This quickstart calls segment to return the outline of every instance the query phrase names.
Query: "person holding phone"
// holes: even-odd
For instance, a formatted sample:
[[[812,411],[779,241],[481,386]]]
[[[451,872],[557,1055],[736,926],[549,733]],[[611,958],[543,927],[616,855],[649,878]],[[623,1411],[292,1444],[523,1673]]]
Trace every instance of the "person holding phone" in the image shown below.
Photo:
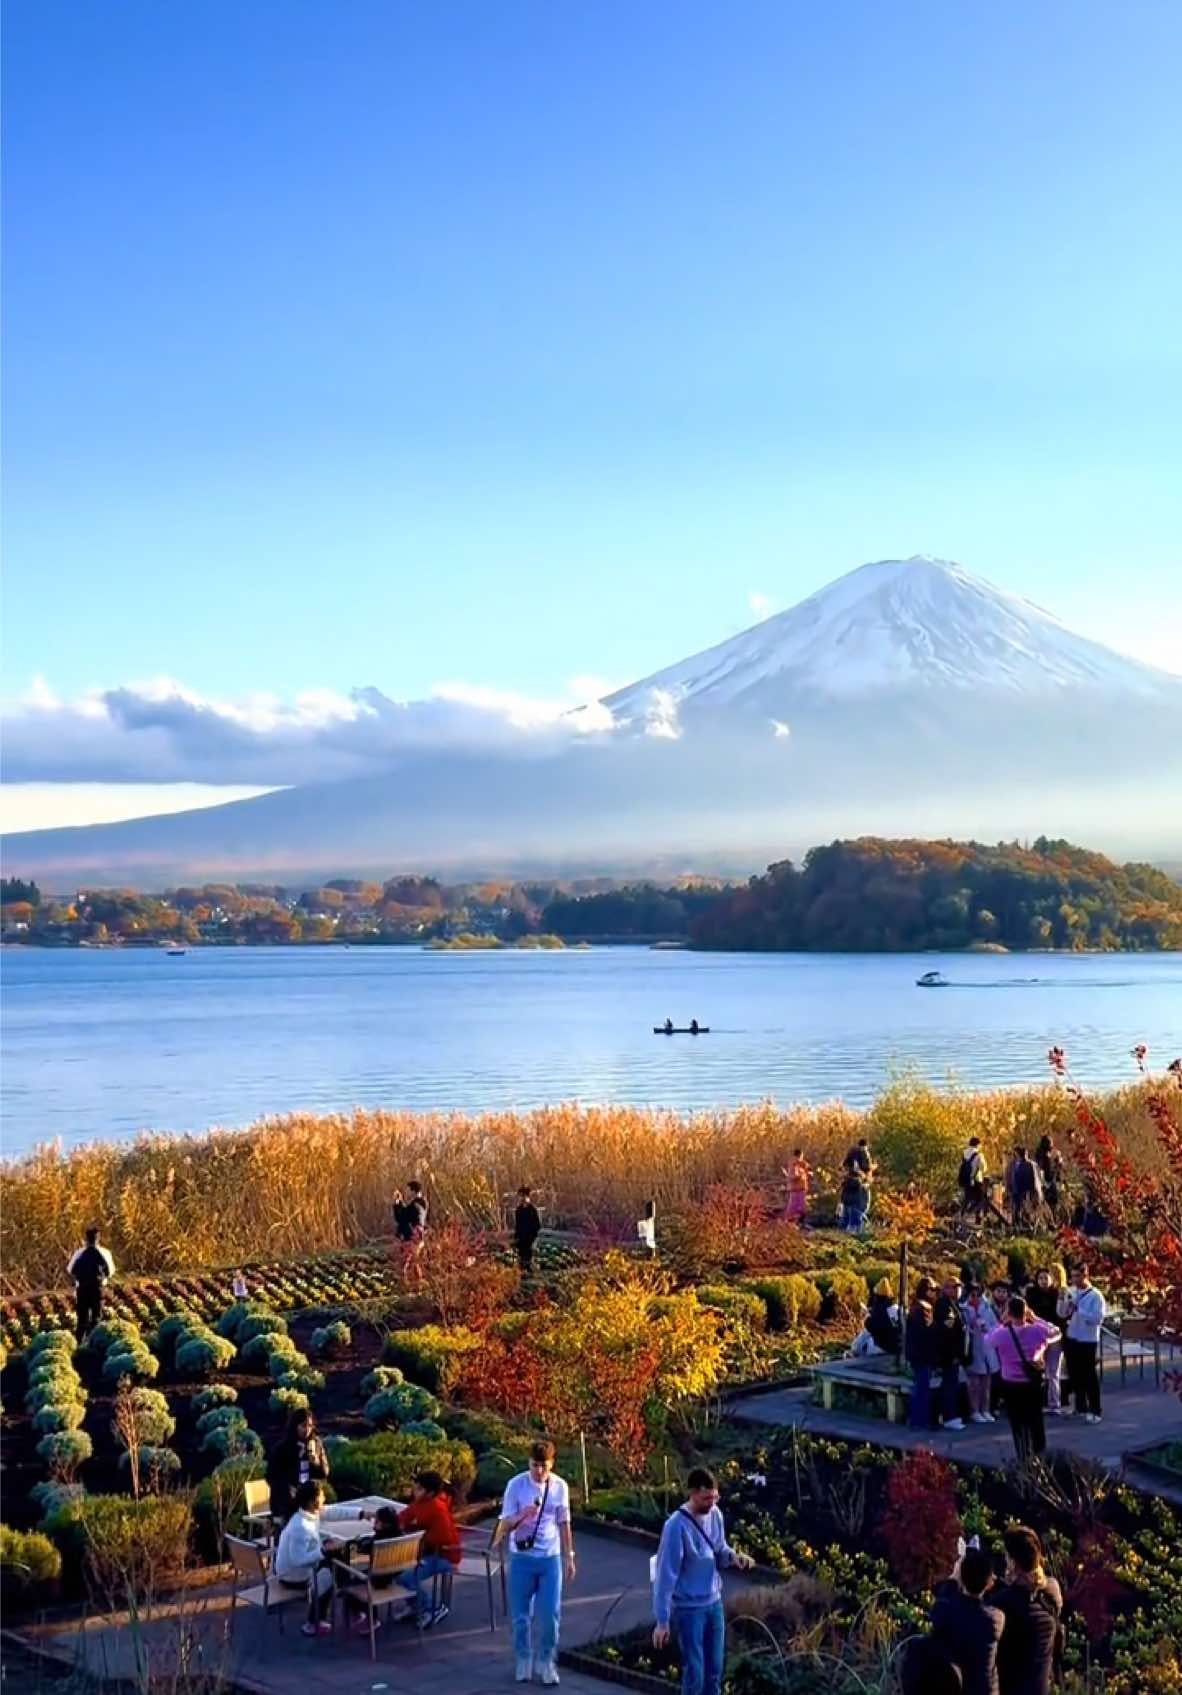
[[[560,1681],[557,1660],[563,1580],[573,1581],[576,1572],[568,1484],[554,1472],[555,1447],[551,1441],[541,1439],[531,1446],[528,1470],[512,1478],[507,1485],[493,1541],[495,1547],[507,1538],[510,1550],[508,1584],[517,1682],[532,1681],[535,1653],[533,1623],[537,1622],[537,1656],[543,1685],[557,1685]]]
[[[688,1499],[669,1516],[663,1529],[656,1560],[653,1587],[655,1626],[652,1637],[655,1648],[664,1648],[675,1633],[682,1665],[681,1695],[720,1695],[725,1657],[725,1618],[722,1601],[721,1571],[726,1568],[749,1569],[755,1562],[728,1545],[716,1479],[707,1469],[697,1467],[688,1474]]]

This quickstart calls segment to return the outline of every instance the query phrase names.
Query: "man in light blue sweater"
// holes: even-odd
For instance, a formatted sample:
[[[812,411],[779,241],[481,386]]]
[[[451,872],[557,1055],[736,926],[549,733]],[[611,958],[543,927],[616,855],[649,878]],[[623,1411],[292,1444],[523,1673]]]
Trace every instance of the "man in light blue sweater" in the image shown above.
[[[687,1502],[670,1515],[663,1529],[654,1572],[654,1647],[663,1648],[675,1633],[682,1663],[681,1695],[720,1695],[725,1657],[725,1620],[722,1598],[721,1571],[725,1568],[749,1569],[754,1563],[749,1556],[736,1552],[727,1542],[716,1480],[709,1471],[699,1468],[689,1472]]]

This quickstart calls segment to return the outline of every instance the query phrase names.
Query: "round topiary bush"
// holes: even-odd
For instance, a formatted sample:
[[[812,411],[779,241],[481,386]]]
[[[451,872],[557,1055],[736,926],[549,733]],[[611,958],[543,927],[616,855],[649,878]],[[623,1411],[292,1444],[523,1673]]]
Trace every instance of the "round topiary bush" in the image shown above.
[[[93,1445],[90,1437],[84,1430],[76,1430],[51,1433],[41,1438],[36,1447],[37,1455],[45,1461],[53,1477],[59,1481],[72,1482],[78,1466],[91,1458],[93,1454]]]
[[[272,1378],[277,1382],[286,1375],[293,1373],[300,1373],[310,1367],[310,1360],[301,1352],[294,1349],[290,1352],[272,1352],[269,1362],[269,1371]]]
[[[447,1437],[446,1430],[434,1420],[425,1418],[412,1420],[399,1426],[400,1433],[409,1436],[419,1436],[432,1441],[445,1441]]]
[[[287,1321],[276,1313],[262,1312],[245,1316],[239,1325],[235,1339],[240,1347],[255,1337],[262,1335],[286,1335],[288,1331]]]
[[[274,1355],[294,1356],[300,1353],[294,1342],[287,1334],[274,1332],[261,1332],[243,1343],[240,1349],[240,1357],[243,1364],[258,1369],[265,1368]]]
[[[213,1428],[207,1432],[200,1444],[200,1452],[213,1454],[222,1460],[240,1457],[247,1458],[262,1457],[263,1445],[260,1437],[243,1422]]]
[[[46,1536],[37,1532],[26,1533],[13,1530],[8,1525],[0,1525],[0,1568],[5,1580],[25,1591],[55,1581],[60,1577],[62,1561],[60,1552]]]
[[[142,1344],[133,1350],[114,1348],[106,1355],[102,1368],[104,1378],[117,1383],[121,1377],[154,1379],[159,1373],[159,1360]]]
[[[119,1348],[127,1350],[146,1346],[140,1327],[129,1320],[112,1318],[103,1320],[91,1330],[84,1345],[87,1350],[102,1357]]]
[[[310,1340],[312,1354],[334,1357],[348,1350],[352,1343],[352,1335],[349,1327],[344,1321],[338,1320],[314,1330]]]
[[[307,1394],[293,1387],[277,1387],[270,1395],[268,1405],[272,1412],[288,1417],[294,1412],[308,1410],[311,1403]]]
[[[134,1420],[136,1435],[141,1445],[163,1446],[175,1434],[176,1422],[171,1412],[166,1397],[157,1391],[143,1387],[137,1387],[131,1390],[128,1403],[131,1416]]]
[[[236,1342],[239,1340],[239,1329],[245,1319],[253,1315],[269,1315],[271,1310],[265,1302],[254,1299],[234,1302],[216,1321],[214,1328],[218,1335]]]
[[[154,1347],[166,1359],[174,1352],[178,1339],[185,1333],[203,1328],[200,1318],[191,1311],[171,1313],[163,1319],[156,1329],[154,1340]]]
[[[189,1407],[194,1417],[199,1418],[215,1407],[233,1405],[238,1399],[238,1391],[228,1384],[212,1384],[194,1396]]]
[[[35,1430],[41,1434],[63,1431],[74,1431],[80,1427],[85,1417],[85,1406],[77,1403],[54,1403],[46,1403],[33,1414],[32,1423]]]
[[[287,1370],[277,1380],[277,1387],[294,1389],[305,1394],[312,1394],[324,1389],[326,1380],[323,1373],[313,1368],[305,1368],[301,1370]]]
[[[51,1353],[63,1354],[71,1361],[78,1345],[75,1337],[69,1330],[55,1329],[38,1333],[30,1342],[25,1352],[26,1367],[31,1371],[35,1363]]]
[[[360,1386],[362,1395],[368,1398],[382,1390],[397,1387],[405,1382],[405,1375],[399,1368],[391,1366],[378,1366],[363,1377]]]
[[[203,1437],[211,1430],[236,1425],[245,1425],[247,1421],[244,1412],[236,1405],[231,1404],[211,1408],[196,1421],[196,1433]]]
[[[229,1364],[235,1353],[234,1343],[209,1331],[205,1331],[195,1335],[189,1332],[189,1338],[178,1345],[176,1353],[177,1371],[187,1376],[203,1377],[224,1368]]]
[[[85,1487],[78,1483],[63,1483],[50,1480],[42,1480],[29,1490],[30,1500],[39,1508],[43,1520],[70,1502],[80,1499],[86,1492]]]
[[[366,1421],[377,1428],[398,1428],[411,1421],[434,1418],[440,1410],[440,1402],[424,1389],[412,1384],[404,1384],[392,1388],[381,1390],[367,1400],[364,1409]]]
[[[158,1481],[162,1481],[179,1473],[181,1466],[180,1457],[168,1446],[145,1444],[137,1451],[141,1486],[155,1486]],[[131,1453],[125,1450],[120,1456],[120,1468],[130,1469]]]

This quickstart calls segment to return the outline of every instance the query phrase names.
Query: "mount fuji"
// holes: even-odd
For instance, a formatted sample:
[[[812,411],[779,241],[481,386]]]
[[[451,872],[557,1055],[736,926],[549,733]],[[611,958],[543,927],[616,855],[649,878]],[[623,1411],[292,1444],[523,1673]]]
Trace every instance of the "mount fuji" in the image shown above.
[[[863,565],[782,614],[606,697],[590,721],[571,713],[568,731],[495,749],[417,748],[400,751],[378,775],[305,785],[219,807],[108,825],[30,832],[5,839],[7,865],[20,874],[157,886],[185,877],[383,873],[412,868],[468,873],[723,867],[746,870],[832,834],[1073,836],[1115,853],[1175,857],[1182,843],[1182,677],[1153,669],[1075,634],[1050,614],[975,577],[956,564],[921,555]]]

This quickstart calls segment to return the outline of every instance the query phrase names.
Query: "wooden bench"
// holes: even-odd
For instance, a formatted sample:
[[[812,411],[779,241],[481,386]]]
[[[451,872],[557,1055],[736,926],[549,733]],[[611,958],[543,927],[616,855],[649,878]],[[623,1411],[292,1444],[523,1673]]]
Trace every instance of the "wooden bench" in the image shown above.
[[[822,1409],[832,1411],[834,1407],[834,1390],[837,1385],[855,1387],[861,1391],[882,1395],[886,1403],[887,1422],[904,1423],[907,1418],[911,1387],[911,1377],[896,1370],[886,1355],[863,1361],[850,1358],[825,1362],[809,1368],[814,1381],[820,1385]]]

